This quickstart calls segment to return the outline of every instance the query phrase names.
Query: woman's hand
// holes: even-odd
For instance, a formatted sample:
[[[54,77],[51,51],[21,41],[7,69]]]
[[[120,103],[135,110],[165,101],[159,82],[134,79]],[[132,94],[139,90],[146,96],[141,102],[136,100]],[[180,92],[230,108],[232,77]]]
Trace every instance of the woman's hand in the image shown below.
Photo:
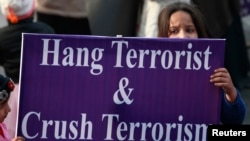
[[[210,77],[210,83],[211,81],[214,85],[223,89],[226,95],[226,99],[230,102],[233,103],[236,99],[237,95],[236,88],[235,88],[230,75],[227,69],[225,68],[219,68],[214,71],[214,72]]]

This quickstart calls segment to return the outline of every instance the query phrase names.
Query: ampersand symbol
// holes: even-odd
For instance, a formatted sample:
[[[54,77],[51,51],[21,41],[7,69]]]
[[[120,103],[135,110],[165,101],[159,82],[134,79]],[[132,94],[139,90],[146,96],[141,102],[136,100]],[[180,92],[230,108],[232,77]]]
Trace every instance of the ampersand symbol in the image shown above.
[[[125,103],[129,105],[129,103],[130,105],[133,101],[134,100],[129,98],[131,94],[131,93],[133,90],[133,88],[128,88],[128,93],[126,93],[125,88],[128,86],[129,82],[128,78],[123,77],[119,82],[119,89],[114,93],[113,98],[114,103],[118,104],[122,104]]]

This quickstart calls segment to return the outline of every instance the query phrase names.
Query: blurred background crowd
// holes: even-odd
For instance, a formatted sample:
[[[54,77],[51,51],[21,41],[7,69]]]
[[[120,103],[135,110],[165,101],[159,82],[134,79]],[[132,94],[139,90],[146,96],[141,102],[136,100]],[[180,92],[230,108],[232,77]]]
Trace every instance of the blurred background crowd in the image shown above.
[[[35,0],[35,4],[31,9],[35,13],[26,18],[32,17],[32,23],[41,22],[41,23],[35,26],[43,26],[43,30],[36,30],[33,32],[42,33],[69,34],[111,36],[121,35],[125,37],[157,37],[157,20],[159,12],[164,6],[173,2],[180,1],[196,4],[202,13],[207,24],[206,27],[210,38],[219,38],[226,39],[225,62],[225,66],[230,73],[235,86],[239,88],[242,92],[247,105],[249,108],[250,100],[250,84],[249,75],[250,65],[249,61],[250,51],[250,0]],[[0,31],[11,25],[18,24],[13,17],[13,23],[8,22],[5,17],[5,13],[1,9],[0,16]],[[0,73],[6,74],[5,66],[3,62],[0,61]],[[247,119],[245,123],[250,125],[250,113],[248,108]],[[5,3],[1,1],[11,1],[9,0],[1,0],[0,7]],[[15,81],[16,84],[20,83],[18,78]],[[12,29],[12,33],[17,31]],[[19,69],[19,65],[16,65],[17,69]],[[45,25],[49,27],[45,29]],[[2,37],[0,35],[0,42]],[[28,5],[27,8],[31,8]]]

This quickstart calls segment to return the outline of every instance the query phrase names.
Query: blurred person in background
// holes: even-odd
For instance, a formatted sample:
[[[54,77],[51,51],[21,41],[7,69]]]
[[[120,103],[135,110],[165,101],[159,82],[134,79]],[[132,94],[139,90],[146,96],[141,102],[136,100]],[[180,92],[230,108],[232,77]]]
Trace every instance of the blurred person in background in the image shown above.
[[[46,23],[54,28],[56,34],[74,34],[87,35],[91,35],[91,28],[89,23],[88,12],[88,0],[36,0],[36,7],[37,21],[41,21]]]
[[[19,94],[18,96],[19,85],[20,63],[21,53],[22,33],[54,33],[53,28],[46,24],[41,22],[34,22],[34,12],[35,0],[0,0],[0,9],[3,15],[8,23],[8,25],[0,28],[0,65],[3,66],[6,76],[11,77],[14,82],[16,87],[12,93],[14,93],[10,96],[9,103],[10,107],[12,110],[7,117],[4,122],[5,122],[8,128],[11,137],[13,138],[15,134],[18,108],[18,100]]]
[[[245,81],[241,81],[247,78],[250,68],[250,64],[247,52],[245,37],[243,30],[243,27],[241,19],[241,7],[240,0],[211,0],[207,1],[203,0],[190,0],[194,3],[204,16],[206,21],[206,28],[210,38],[226,38],[225,61],[225,66],[230,73],[233,81],[236,87],[240,89],[245,86],[241,82]]]
[[[93,35],[110,36],[114,36],[119,35],[132,37],[136,36],[137,22],[138,16],[138,12],[141,8],[141,4],[140,4],[142,0],[90,0],[89,3],[89,15],[90,23]]]
[[[7,22],[5,18],[2,14],[1,9],[0,11],[0,28],[6,26],[7,24]]]

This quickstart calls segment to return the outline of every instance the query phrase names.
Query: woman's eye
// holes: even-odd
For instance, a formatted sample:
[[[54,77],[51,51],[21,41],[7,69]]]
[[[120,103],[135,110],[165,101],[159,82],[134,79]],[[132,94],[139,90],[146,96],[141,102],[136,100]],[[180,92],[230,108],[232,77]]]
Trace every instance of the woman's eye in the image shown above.
[[[192,29],[187,29],[186,31],[189,33],[192,33],[196,30]]]
[[[170,30],[169,32],[170,34],[174,34],[178,33],[178,30]]]

